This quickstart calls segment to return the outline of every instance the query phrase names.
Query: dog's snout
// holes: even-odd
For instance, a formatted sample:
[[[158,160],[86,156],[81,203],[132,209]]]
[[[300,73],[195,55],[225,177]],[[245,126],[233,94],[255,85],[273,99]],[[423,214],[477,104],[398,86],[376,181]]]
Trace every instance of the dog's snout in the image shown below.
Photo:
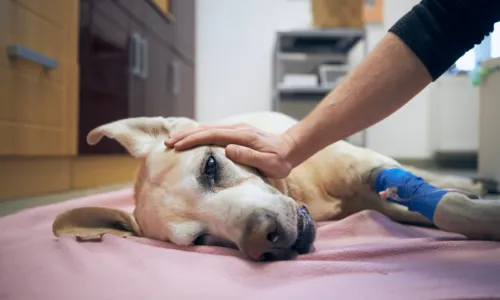
[[[275,214],[266,210],[256,210],[248,218],[245,231],[240,242],[241,247],[248,257],[254,260],[264,261],[287,258],[293,254],[290,245],[293,243],[294,237],[283,228]]]

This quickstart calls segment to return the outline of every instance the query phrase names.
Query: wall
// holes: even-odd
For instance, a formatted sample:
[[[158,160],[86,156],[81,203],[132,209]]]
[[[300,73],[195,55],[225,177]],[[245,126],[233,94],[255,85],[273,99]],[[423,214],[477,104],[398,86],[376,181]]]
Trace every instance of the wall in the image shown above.
[[[430,131],[429,100],[429,89],[426,89],[415,96],[413,100],[396,112],[384,120],[367,129],[367,146],[381,153],[394,157],[401,158],[424,159],[430,157],[432,153],[429,136]],[[417,0],[384,0],[384,21],[383,28],[376,31],[377,35],[371,34],[369,41],[369,49],[373,48],[393,24],[416,4],[420,1]]]
[[[309,1],[299,0],[292,1],[288,0],[259,0],[245,1],[223,0],[208,0],[198,2],[196,26],[197,35],[196,46],[197,72],[196,77],[196,117],[201,121],[208,121],[238,113],[259,110],[269,110],[271,106],[271,55],[276,31],[297,28],[304,28],[309,26],[310,20],[310,12]]]
[[[236,113],[271,109],[271,54],[276,31],[309,27],[311,20],[309,0],[276,0],[270,1],[262,0],[242,1],[222,0],[198,1],[199,8],[197,12],[197,83],[196,116],[201,121],[209,121]],[[432,157],[436,137],[431,125],[440,126],[439,113],[437,123],[431,120],[431,112],[437,109],[433,101],[432,96],[442,97],[444,92],[449,99],[456,98],[466,90],[473,87],[465,87],[461,90],[451,90],[457,84],[443,81],[436,92],[432,91],[434,87],[430,86],[419,94],[399,111],[367,130],[367,146],[381,153],[399,158],[426,159]],[[367,35],[368,49],[373,49],[390,27],[419,0],[384,0],[384,24],[367,24]],[[363,45],[359,44],[351,53],[350,63],[353,67],[363,59]],[[461,104],[473,102],[462,101]]]
[[[477,151],[479,147],[479,120],[480,88],[473,86],[468,76],[463,75],[459,76],[443,76],[430,87],[429,102],[432,133],[430,133],[432,149],[438,152],[444,153],[471,152]]]
[[[467,76],[451,76],[444,74],[435,82],[431,84],[400,110],[381,122],[368,129],[367,142],[369,147],[382,153],[398,158],[427,159],[431,158],[435,152],[473,152],[478,150],[479,100],[479,89],[472,86]],[[406,11],[419,2],[418,0],[385,0],[384,15],[384,29],[388,30]],[[389,138],[389,142],[384,141],[385,137]]]

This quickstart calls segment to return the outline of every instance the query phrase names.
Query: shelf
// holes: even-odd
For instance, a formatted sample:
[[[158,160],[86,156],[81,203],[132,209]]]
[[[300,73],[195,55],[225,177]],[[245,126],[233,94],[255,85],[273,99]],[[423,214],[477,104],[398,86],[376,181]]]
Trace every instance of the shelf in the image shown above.
[[[320,63],[341,64],[345,64],[347,59],[346,56],[347,55],[331,53],[333,54],[325,53],[317,53],[319,54],[311,53],[303,53],[283,52],[278,54],[278,59],[289,62],[316,62]]]
[[[366,38],[365,28],[359,29],[343,28],[321,29],[304,28],[300,30],[283,31],[277,33],[273,51],[272,96],[272,104],[273,110],[278,111],[288,110],[295,115],[306,115],[309,110],[322,100],[336,87],[333,83],[330,87],[316,86],[301,86],[291,81],[285,81],[289,84],[294,84],[294,86],[285,86],[284,83],[286,74],[315,74],[320,77],[320,65],[336,65],[334,73],[343,77],[349,72],[349,53],[361,40]],[[365,131],[360,134],[359,141],[354,143],[360,146],[365,146]],[[363,43],[364,53],[368,52],[367,44]],[[335,75],[329,74],[329,80],[334,80]]]
[[[325,97],[334,87],[279,87],[278,90],[280,101],[295,100],[309,100],[314,101],[319,100]]]
[[[306,30],[297,30],[281,32],[278,33],[279,48],[277,52],[284,52],[288,53],[292,52],[297,53],[323,53],[347,55],[349,52],[365,35],[364,29],[308,29]]]

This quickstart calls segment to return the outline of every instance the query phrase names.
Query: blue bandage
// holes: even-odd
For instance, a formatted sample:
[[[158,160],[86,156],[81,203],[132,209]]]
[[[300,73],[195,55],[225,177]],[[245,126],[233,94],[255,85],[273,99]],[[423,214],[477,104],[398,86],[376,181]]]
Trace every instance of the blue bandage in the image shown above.
[[[411,199],[408,201],[398,201],[395,199],[388,198],[388,200],[407,206],[409,210],[417,212],[423,215],[432,221],[436,207],[442,198],[447,192],[431,185],[423,180],[421,177],[418,177],[409,172],[399,168],[392,168],[381,171],[376,178],[376,186],[375,186],[377,193],[393,187],[397,187],[397,195],[402,199]]]

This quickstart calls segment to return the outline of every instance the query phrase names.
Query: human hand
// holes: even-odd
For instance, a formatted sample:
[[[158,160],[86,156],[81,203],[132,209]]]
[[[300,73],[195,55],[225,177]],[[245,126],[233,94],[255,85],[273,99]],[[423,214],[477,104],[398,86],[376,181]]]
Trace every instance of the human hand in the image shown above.
[[[236,125],[201,125],[192,129],[173,134],[169,140],[165,142],[165,146],[179,150],[184,150],[196,146],[208,144],[226,146],[225,152],[227,157],[237,163],[256,168],[267,177],[276,178],[280,179],[286,177],[291,172],[293,165],[290,159],[290,154],[295,144],[294,138],[286,134],[279,135],[268,133],[246,124],[238,124]]]

